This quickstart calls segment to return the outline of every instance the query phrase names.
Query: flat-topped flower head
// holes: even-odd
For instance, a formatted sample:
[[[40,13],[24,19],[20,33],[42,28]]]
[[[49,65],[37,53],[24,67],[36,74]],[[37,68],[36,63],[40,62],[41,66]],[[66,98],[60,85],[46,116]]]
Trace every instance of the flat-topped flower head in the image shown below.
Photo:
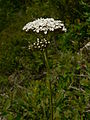
[[[23,28],[23,30],[27,31],[25,32],[33,31],[31,32],[36,32],[40,38],[37,38],[36,42],[32,43],[34,44],[29,44],[29,45],[28,49],[33,50],[31,49],[35,49],[38,50],[36,49],[42,50],[46,49],[50,43],[51,39],[50,41],[50,35],[53,35],[48,33],[53,33],[59,31],[59,30],[63,32],[65,32],[68,30],[64,27],[66,26],[62,23],[63,22],[59,20],[55,20],[52,18],[39,18],[35,20],[35,21],[27,23]],[[47,37],[45,34],[45,36],[42,34],[38,34],[41,33],[47,34]]]
[[[62,31],[66,32],[67,30],[62,22],[63,21],[57,20],[52,19],[54,18],[49,18],[43,19],[45,18],[41,18],[39,19],[38,19],[32,22],[27,23],[23,28],[23,30],[25,30],[27,32],[31,30],[34,32],[39,33],[40,32],[44,32],[45,35],[46,33],[47,35],[48,31],[53,31],[57,29],[61,29]]]

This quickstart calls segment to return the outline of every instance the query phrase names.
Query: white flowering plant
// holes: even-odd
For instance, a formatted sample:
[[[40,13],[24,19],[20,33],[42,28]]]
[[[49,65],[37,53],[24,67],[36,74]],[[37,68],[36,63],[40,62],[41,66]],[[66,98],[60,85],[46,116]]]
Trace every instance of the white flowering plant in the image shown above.
[[[37,38],[36,42],[32,43],[34,44],[29,43],[29,49],[37,49],[42,50],[46,48],[50,42],[50,36],[52,36],[51,33],[53,33],[53,34],[57,31],[61,32],[65,32],[68,30],[64,27],[66,26],[62,23],[63,22],[59,20],[55,20],[52,18],[45,18],[47,19],[43,18],[38,18],[38,19],[32,22],[27,23],[23,28],[24,31],[28,32],[32,31],[33,33],[37,34],[38,37]]]
[[[38,19],[32,22],[27,23],[23,28],[23,30],[25,30],[27,32],[32,31],[32,32],[37,34],[37,36],[38,36],[36,41],[31,44],[30,42],[28,48],[28,49],[32,50],[35,49],[42,50],[43,52],[44,58],[46,63],[47,73],[47,79],[46,79],[48,84],[47,87],[48,85],[50,96],[50,112],[51,120],[53,120],[53,102],[52,87],[52,82],[50,74],[50,70],[47,58],[46,51],[45,51],[47,47],[50,43],[52,39],[51,40],[52,35],[57,33],[54,32],[57,31],[55,32],[59,31],[62,32],[66,32],[67,30],[62,22],[63,21],[57,20],[52,19],[54,18],[49,18],[43,19],[45,18],[41,18],[39,19]],[[52,33],[53,33],[53,34],[49,34]]]

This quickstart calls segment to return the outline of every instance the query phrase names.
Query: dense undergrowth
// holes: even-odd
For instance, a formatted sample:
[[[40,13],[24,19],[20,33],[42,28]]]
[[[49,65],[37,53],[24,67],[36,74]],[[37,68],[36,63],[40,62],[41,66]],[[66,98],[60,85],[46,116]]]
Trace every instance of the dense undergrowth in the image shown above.
[[[79,2],[70,0],[66,4],[66,0],[56,1],[52,0],[46,1],[39,0],[31,1],[27,0],[27,2],[23,1],[4,1],[5,3],[1,0],[0,5],[4,7],[0,11],[0,18],[1,16],[0,23],[0,119],[13,120],[49,120],[51,115],[50,106],[50,93],[48,79],[51,79],[52,85],[52,91],[53,113],[53,120],[90,120],[90,58],[90,49],[81,54],[80,49],[84,47],[90,40],[90,12],[89,14],[90,8],[89,1],[85,2],[81,0]],[[52,17],[55,19],[60,19],[65,22],[67,28],[67,32],[63,34],[58,34],[55,38],[56,42],[51,42],[47,49],[47,53],[48,61],[50,69],[50,74],[47,79],[47,72],[44,57],[42,51],[32,51],[28,50],[28,42],[32,42],[36,39],[34,34],[27,34],[22,31],[22,27],[28,22],[36,19],[41,17],[45,17],[43,18]]]

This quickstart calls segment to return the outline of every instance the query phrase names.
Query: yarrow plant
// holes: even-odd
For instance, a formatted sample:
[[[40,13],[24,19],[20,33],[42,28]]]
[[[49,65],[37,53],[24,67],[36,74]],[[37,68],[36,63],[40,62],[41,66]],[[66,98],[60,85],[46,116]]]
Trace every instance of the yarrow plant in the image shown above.
[[[27,33],[29,30],[33,30],[33,32],[37,32],[38,33],[42,31],[42,33],[43,31],[45,35],[46,33],[47,35],[48,31],[53,31],[57,29],[61,29],[62,31],[66,32],[67,30],[62,22],[63,21],[57,20],[52,19],[54,18],[49,18],[43,19],[45,18],[42,18],[38,19],[32,22],[27,23],[23,28],[23,31],[24,29]]]
[[[50,92],[49,90],[50,94],[50,112],[51,120],[53,120],[53,102],[52,98],[53,100],[52,93],[52,82],[49,75],[50,75],[49,72],[49,66],[45,50],[50,43],[50,40],[46,39],[44,36],[45,35],[47,35],[51,32],[53,32],[57,30],[61,30],[62,32],[66,32],[67,30],[62,22],[63,21],[57,20],[52,19],[54,18],[49,18],[43,19],[45,18],[41,18],[39,19],[38,19],[32,22],[27,23],[23,28],[23,30],[27,31],[25,32],[33,31],[31,32],[36,32],[38,35],[39,37],[39,34],[44,33],[43,38],[37,38],[36,42],[32,43],[34,44],[29,43],[29,45],[28,49],[35,49],[42,50],[43,52],[46,64],[47,72],[47,80],[49,83],[49,87],[48,85]]]
[[[38,17],[38,19],[32,22],[27,23],[23,28],[23,30],[25,30],[27,32],[32,31],[37,33],[38,34],[42,32],[46,35],[47,34],[49,33],[47,32],[54,32],[56,30],[60,30],[64,32],[68,31],[67,30],[62,22],[63,21],[57,20],[52,19],[54,18],[49,18],[43,19],[45,18],[41,18],[39,19]],[[32,44],[29,43],[29,49],[37,49],[42,50],[46,48],[50,42],[48,39],[47,41],[44,37],[43,39],[37,38],[36,42],[35,42]]]

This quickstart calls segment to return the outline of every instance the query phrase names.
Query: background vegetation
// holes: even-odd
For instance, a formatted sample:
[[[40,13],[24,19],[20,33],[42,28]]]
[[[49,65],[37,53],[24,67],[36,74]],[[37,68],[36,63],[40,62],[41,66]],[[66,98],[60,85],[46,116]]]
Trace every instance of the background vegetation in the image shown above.
[[[53,114],[54,112],[53,120],[90,120],[90,48],[88,51],[86,50],[81,54],[80,50],[90,41],[90,4],[89,0],[29,0],[0,0],[0,119],[13,120],[50,120],[50,105],[49,101],[50,97],[50,93],[48,91],[48,82],[46,78],[47,71],[46,70],[44,58],[42,52],[38,51],[30,51],[27,49],[28,45],[28,41],[32,42],[36,37],[32,34],[27,34],[22,31],[23,26],[28,22],[36,19],[42,17],[46,18],[51,17],[55,19],[59,19],[64,22],[67,29],[67,33],[62,34],[58,34],[55,38],[57,43],[52,42],[48,49],[48,60],[50,67],[50,77],[52,80],[53,104]]]

